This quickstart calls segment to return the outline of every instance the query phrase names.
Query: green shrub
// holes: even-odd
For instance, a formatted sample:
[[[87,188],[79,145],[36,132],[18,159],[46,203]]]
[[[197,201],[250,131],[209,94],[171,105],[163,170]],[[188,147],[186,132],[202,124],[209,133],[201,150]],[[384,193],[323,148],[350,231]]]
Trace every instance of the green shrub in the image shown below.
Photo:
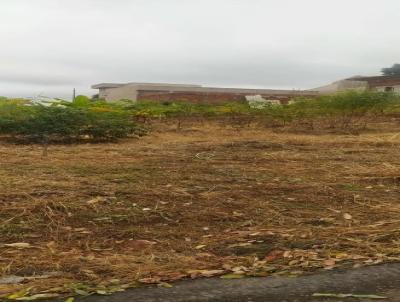
[[[226,121],[231,124],[237,126],[248,125],[255,120],[262,121],[267,125],[283,126],[288,125],[305,125],[309,128],[323,127],[334,128],[344,128],[364,126],[368,118],[388,112],[400,112],[400,107],[399,96],[391,93],[383,92],[363,91],[365,92],[350,91],[335,94],[310,98],[295,98],[291,104],[283,105],[268,104],[259,108],[253,108],[246,103],[234,102],[222,104],[210,104],[194,103],[172,102],[164,103],[148,101],[142,101],[130,105],[129,109],[135,117],[140,117],[145,119],[158,118],[173,118],[178,119],[178,127],[180,127],[181,120],[188,117],[221,117],[220,121]]]
[[[80,110],[73,110],[55,106],[46,107],[46,106],[37,105],[30,108],[28,116],[14,124],[12,129],[15,135],[21,136],[37,141],[47,141],[51,139],[70,139],[77,137],[81,127],[85,122],[85,113]]]
[[[364,126],[369,117],[396,112],[400,112],[400,97],[394,94],[385,92],[358,92],[352,91],[313,98],[297,98],[293,103],[286,105],[268,105],[257,108],[252,108],[246,103],[233,102],[222,104],[214,104],[171,102],[162,103],[158,102],[144,101],[134,103],[124,100],[118,102],[108,103],[103,100],[95,100],[82,96],[77,96],[73,103],[60,100],[53,102],[48,106],[33,103],[27,100],[19,99],[0,99],[0,134],[21,138],[26,140],[39,142],[77,140],[83,139],[100,141],[105,140],[113,140],[134,135],[143,135],[147,131],[134,120],[150,120],[154,118],[170,118],[178,123],[178,129],[184,120],[194,117],[198,118],[217,117],[220,121],[228,123],[237,127],[248,125],[255,120],[270,125],[280,126],[291,125],[305,125],[312,128],[347,128]]]
[[[380,115],[393,111],[400,103],[399,96],[391,93],[383,92],[364,91],[364,92],[351,91],[312,98],[296,98],[290,105],[272,106],[268,106],[259,111],[268,119],[280,120],[283,125],[290,124],[306,124],[312,128],[327,126],[331,128],[343,128],[365,127],[368,118]]]
[[[24,102],[8,101],[0,104],[0,134],[11,136],[29,141],[45,143],[51,141],[68,141],[86,139],[99,141],[120,139],[132,135],[144,135],[146,131],[132,121],[130,113],[126,111],[104,103],[96,103],[90,104],[88,100],[79,99],[72,103],[63,102],[54,103],[49,106]]]
[[[78,97],[77,95],[73,101],[73,103],[74,103],[78,106],[85,106],[90,103],[90,99],[86,96],[82,95],[78,95]]]

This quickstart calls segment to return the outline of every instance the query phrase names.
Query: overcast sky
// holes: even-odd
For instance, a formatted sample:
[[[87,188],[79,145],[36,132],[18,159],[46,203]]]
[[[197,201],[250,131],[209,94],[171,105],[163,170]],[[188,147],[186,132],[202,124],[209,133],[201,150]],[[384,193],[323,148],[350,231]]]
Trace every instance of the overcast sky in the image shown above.
[[[0,0],[0,95],[15,96],[33,96],[41,94],[60,97],[69,97],[74,86],[82,94],[94,94],[89,85],[101,82],[152,82],[189,83],[231,87],[300,88],[313,88],[343,78],[359,74],[366,75],[379,74],[380,69],[400,61],[400,1],[394,0],[174,0]]]

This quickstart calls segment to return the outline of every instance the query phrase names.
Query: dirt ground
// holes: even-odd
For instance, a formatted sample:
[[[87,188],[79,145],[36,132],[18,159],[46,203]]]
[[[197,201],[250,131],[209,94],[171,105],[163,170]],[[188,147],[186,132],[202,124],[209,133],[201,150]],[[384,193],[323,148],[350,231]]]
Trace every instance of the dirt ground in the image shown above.
[[[389,124],[375,125],[373,129],[357,135],[274,132],[270,129],[250,128],[237,129],[209,124],[184,126],[179,132],[168,125],[160,126],[148,136],[113,144],[58,145],[50,146],[47,157],[43,157],[40,146],[15,145],[4,142],[0,144],[0,296],[30,287],[30,294],[86,293],[91,292],[107,293],[146,283],[156,283],[168,287],[170,282],[184,278],[219,276],[229,279],[246,276],[297,275],[317,270],[359,266],[400,260],[400,127]],[[15,275],[22,278],[14,283]]]

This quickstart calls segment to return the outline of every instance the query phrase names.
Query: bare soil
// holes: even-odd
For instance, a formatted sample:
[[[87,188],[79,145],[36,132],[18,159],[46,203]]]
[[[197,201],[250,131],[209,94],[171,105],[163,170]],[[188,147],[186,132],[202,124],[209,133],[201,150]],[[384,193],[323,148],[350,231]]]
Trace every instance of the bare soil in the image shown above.
[[[31,286],[31,293],[111,291],[147,283],[157,283],[167,287],[166,282],[182,279],[223,275],[228,279],[244,276],[297,275],[323,269],[368,265],[400,260],[400,128],[389,123],[376,124],[373,128],[358,135],[340,134],[275,132],[258,127],[231,128],[209,123],[198,123],[175,130],[174,126],[160,125],[147,137],[109,144],[54,145],[49,147],[48,156],[43,156],[39,145],[15,145],[4,142],[0,146],[0,296]],[[21,284],[2,284],[1,279],[13,275],[27,277]]]

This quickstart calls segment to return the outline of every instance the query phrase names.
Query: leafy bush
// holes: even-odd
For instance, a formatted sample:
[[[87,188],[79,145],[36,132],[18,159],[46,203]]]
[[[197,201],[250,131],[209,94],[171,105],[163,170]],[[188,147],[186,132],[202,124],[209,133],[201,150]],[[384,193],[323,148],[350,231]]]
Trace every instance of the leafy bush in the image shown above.
[[[312,122],[323,121],[328,123],[331,128],[353,128],[357,126],[365,127],[367,119],[378,114],[384,114],[384,112],[392,109],[399,101],[399,97],[395,94],[384,92],[375,92],[367,91],[363,92],[349,91],[326,96],[322,96],[314,99],[300,99],[289,106],[288,113],[294,121],[305,119]]]
[[[149,101],[141,101],[131,105],[129,108],[134,115],[145,115],[151,117],[168,117],[191,116],[196,116],[200,115],[205,116],[216,116],[242,114],[251,114],[251,109],[247,103],[232,102],[221,104],[196,103],[174,102],[167,102],[165,103]]]
[[[50,141],[69,141],[82,139],[99,141],[104,140],[113,140],[134,135],[144,135],[147,131],[142,127],[138,126],[138,121],[150,121],[155,118],[164,118],[176,121],[179,129],[183,120],[194,118],[199,119],[215,117],[221,122],[237,127],[249,126],[252,121],[261,122],[269,126],[306,126],[310,128],[336,128],[345,129],[365,127],[368,118],[386,114],[400,112],[400,97],[394,94],[385,92],[358,92],[353,91],[314,98],[297,98],[289,105],[268,105],[257,108],[252,108],[246,103],[235,102],[223,104],[201,104],[177,102],[168,103],[152,102],[140,102],[134,103],[123,100],[111,104],[101,100],[94,101],[84,96],[77,96],[74,102],[55,101],[45,106],[21,99],[0,99],[0,134],[6,135],[31,141],[45,142]]]
[[[144,101],[133,104],[129,108],[134,116],[146,119],[157,118],[178,118],[178,128],[182,119],[189,117],[218,117],[219,120],[224,121],[236,126],[248,125],[255,120],[262,121],[267,125],[283,126],[290,125],[305,125],[310,128],[322,127],[346,129],[344,128],[364,127],[369,117],[373,117],[377,115],[396,110],[400,112],[400,105],[399,96],[391,93],[366,91],[364,92],[350,91],[331,95],[321,96],[314,98],[296,98],[291,104],[285,105],[279,105],[271,104],[257,108],[253,108],[246,103],[240,103],[236,102],[221,104],[199,104],[176,102],[168,103],[164,104],[159,102]]]
[[[393,112],[400,104],[400,97],[394,94],[385,92],[376,92],[366,91],[364,92],[351,91],[312,98],[296,98],[290,104],[284,105],[270,105],[257,110],[256,114],[263,117],[266,124],[269,125],[273,124],[283,126],[287,125],[302,126],[306,126],[311,129],[318,128],[339,128],[344,129],[365,127],[369,118],[379,115],[383,115],[388,112]]]
[[[90,103],[90,101],[83,98],[79,98],[74,102],[70,103],[61,101],[54,103],[49,106],[31,103],[27,101],[8,101],[0,103],[0,134],[10,135],[16,138],[21,138],[25,140],[45,143],[49,141],[69,141],[83,139],[87,139],[99,141],[112,140],[127,137],[131,135],[143,135],[146,131],[132,121],[131,116],[127,111],[112,105],[102,102],[98,102]]]

